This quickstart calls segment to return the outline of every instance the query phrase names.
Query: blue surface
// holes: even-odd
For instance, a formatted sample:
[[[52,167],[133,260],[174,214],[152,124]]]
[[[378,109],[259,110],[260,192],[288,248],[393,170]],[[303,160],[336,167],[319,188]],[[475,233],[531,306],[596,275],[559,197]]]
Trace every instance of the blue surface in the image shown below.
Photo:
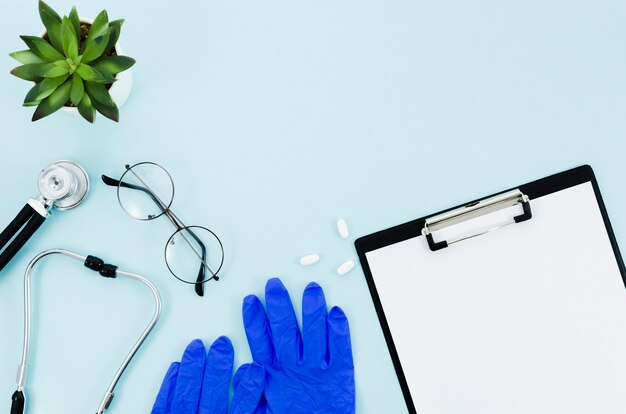
[[[7,408],[22,347],[22,275],[28,261],[39,251],[56,246],[100,255],[130,270],[150,276],[162,291],[165,307],[162,321],[121,382],[111,413],[148,413],[169,362],[178,359],[188,341],[199,336],[208,344],[223,333],[231,337],[236,349],[236,365],[250,360],[240,314],[241,299],[248,293],[261,294],[267,277],[280,276],[297,303],[307,282],[315,279],[324,287],[329,305],[342,305],[351,321],[356,368],[358,414],[404,413],[404,404],[361,270],[339,277],[334,272],[339,263],[356,257],[352,242],[355,238],[471,199],[584,163],[594,166],[619,242],[626,240],[626,205],[624,153],[626,146],[626,3],[622,1],[391,1],[149,2],[106,1],[110,18],[127,18],[121,40],[126,52],[137,59],[134,89],[117,125],[102,118],[93,126],[63,113],[31,125],[32,110],[20,106],[29,85],[7,74],[15,64],[6,54],[22,48],[18,35],[40,33],[35,1],[0,0],[0,57],[2,147],[0,169],[5,187],[0,208],[0,222],[7,223],[36,189],[37,171],[61,157],[81,162],[91,174],[93,190],[83,207],[56,215],[0,277],[0,394]],[[73,263],[53,258],[38,270],[33,290],[36,305],[29,389],[31,397],[30,414],[95,410],[114,370],[150,316],[150,297],[139,285],[97,279]],[[178,188],[173,208],[188,224],[203,224],[223,236],[228,256],[223,279],[202,299],[168,274],[161,252],[171,231],[168,221],[144,223],[132,220],[118,208],[114,191],[97,181],[100,174],[120,175],[125,163],[147,160],[160,162],[170,170]],[[349,242],[338,238],[334,220],[344,216],[353,232]],[[80,1],[80,15],[92,17],[104,6],[99,0]],[[323,260],[309,269],[298,265],[299,256],[318,251]],[[69,13],[71,1],[53,0],[53,7]]]

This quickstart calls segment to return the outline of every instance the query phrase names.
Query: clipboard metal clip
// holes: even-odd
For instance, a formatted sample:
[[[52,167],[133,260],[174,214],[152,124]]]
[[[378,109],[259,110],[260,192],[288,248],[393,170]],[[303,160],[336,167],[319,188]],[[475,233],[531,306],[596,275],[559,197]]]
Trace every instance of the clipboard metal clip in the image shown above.
[[[500,228],[510,224],[519,223],[531,219],[532,215],[529,197],[517,189],[487,199],[470,203],[460,208],[426,219],[422,234],[425,236],[431,251],[436,251],[445,248],[454,243],[481,235]],[[433,233],[439,230],[504,209],[515,206],[521,204],[523,210],[523,214],[513,217],[511,220],[479,232],[464,235],[453,239],[436,242],[433,237]]]

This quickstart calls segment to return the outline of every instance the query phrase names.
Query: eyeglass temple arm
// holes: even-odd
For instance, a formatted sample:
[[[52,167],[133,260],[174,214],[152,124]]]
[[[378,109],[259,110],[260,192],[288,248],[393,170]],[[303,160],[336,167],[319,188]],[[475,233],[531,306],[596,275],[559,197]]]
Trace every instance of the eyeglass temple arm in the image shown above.
[[[206,262],[206,248],[203,242],[190,230],[191,235],[197,242],[199,244],[202,251],[202,262],[198,274],[195,286],[196,293],[200,296],[204,296],[204,286],[206,270],[204,263]],[[217,276],[213,275],[214,279]]]
[[[193,239],[197,242],[201,249],[201,259],[202,261],[194,287],[196,292],[198,296],[204,296],[204,289],[205,275],[206,271],[204,263],[206,262],[206,246],[199,238],[191,229],[187,227],[185,231],[191,235]],[[214,274],[212,278],[219,279]]]
[[[105,175],[101,175],[102,180],[106,185],[114,187],[121,187],[141,191],[145,193],[155,202],[162,213],[165,213],[166,208],[150,190],[143,187],[132,184],[127,183],[119,180],[114,179]]]

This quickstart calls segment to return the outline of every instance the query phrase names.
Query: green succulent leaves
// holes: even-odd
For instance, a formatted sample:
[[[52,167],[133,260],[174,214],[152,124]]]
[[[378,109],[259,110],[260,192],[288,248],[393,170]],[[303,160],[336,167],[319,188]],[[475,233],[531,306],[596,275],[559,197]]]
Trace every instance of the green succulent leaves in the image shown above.
[[[104,73],[109,73],[114,76],[128,69],[133,66],[135,62],[134,59],[124,56],[106,56],[100,58],[97,60],[92,62],[91,66],[96,69]]]
[[[83,81],[80,76],[76,72],[72,76],[72,84],[70,94],[70,99],[73,104],[78,107],[84,95],[85,89]]]
[[[84,94],[83,98],[81,100],[78,105],[78,110],[81,115],[85,119],[91,123],[93,123],[95,119],[96,114],[96,110],[92,103],[92,102],[88,94]]]
[[[25,97],[24,106],[37,106],[32,120],[36,121],[55,112],[64,106],[75,106],[83,118],[92,123],[96,120],[96,111],[108,118],[117,122],[119,118],[119,111],[107,88],[115,82],[115,76],[133,66],[136,61],[129,57],[117,55],[115,49],[124,20],[109,21],[107,11],[101,11],[89,27],[87,37],[83,36],[78,13],[74,7],[68,16],[62,17],[43,1],[39,1],[39,13],[46,30],[44,38],[33,36],[20,36],[29,49],[11,53],[10,56],[22,64],[10,72],[17,77],[36,83]]]
[[[65,75],[54,78],[48,78],[36,84],[28,93],[24,101],[24,106],[37,106],[41,101],[49,96],[62,84],[66,81],[69,75]]]
[[[10,54],[10,56],[19,62],[23,64],[41,63],[45,63],[46,61],[40,57],[30,50],[25,50],[16,52]]]
[[[42,1],[43,2],[39,2],[39,11],[40,17],[46,29],[50,42],[58,51],[62,51],[62,44],[60,43],[61,35],[60,37],[61,25],[61,18],[56,11],[55,12],[52,8]]]
[[[65,59],[63,55],[48,42],[43,39],[39,37],[33,36],[20,36],[21,38],[32,52],[45,61],[52,62]]]
[[[77,11],[76,7],[74,6],[71,11],[69,15],[69,19],[75,32],[77,40],[77,42],[80,42],[81,37],[80,20]]]
[[[64,17],[61,26],[61,35],[64,55],[69,59],[74,60],[78,59],[78,41],[77,34],[73,25],[68,17]]]
[[[31,120],[36,121],[55,112],[66,104],[70,96],[71,84],[71,80],[67,80],[58,87],[46,98],[39,104]]]

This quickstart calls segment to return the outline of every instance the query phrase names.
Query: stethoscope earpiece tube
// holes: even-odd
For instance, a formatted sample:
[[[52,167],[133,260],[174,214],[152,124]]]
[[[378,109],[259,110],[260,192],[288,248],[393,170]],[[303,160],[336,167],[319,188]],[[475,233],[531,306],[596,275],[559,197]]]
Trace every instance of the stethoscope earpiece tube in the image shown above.
[[[109,407],[112,401],[115,388],[125,370],[158,321],[161,311],[161,299],[157,288],[146,277],[120,270],[114,265],[108,264],[94,256],[82,256],[66,250],[58,249],[50,249],[39,254],[28,264],[24,278],[24,339],[21,363],[18,368],[17,389],[12,398],[11,414],[23,414],[25,403],[24,389],[26,378],[30,344],[31,310],[31,278],[33,267],[44,257],[57,254],[71,258],[81,262],[89,269],[98,273],[104,277],[113,279],[119,277],[130,279],[140,282],[149,288],[155,300],[155,309],[151,320],[121,364],[106,391],[96,414],[103,414]]]
[[[23,414],[24,412],[25,404],[25,400],[24,395],[22,391],[15,391],[15,392],[12,397],[12,404],[10,414]]]
[[[0,251],[12,238],[13,240],[0,255],[0,272],[34,234],[44,222],[46,218],[33,208],[30,204],[26,204],[14,219],[0,235]]]

